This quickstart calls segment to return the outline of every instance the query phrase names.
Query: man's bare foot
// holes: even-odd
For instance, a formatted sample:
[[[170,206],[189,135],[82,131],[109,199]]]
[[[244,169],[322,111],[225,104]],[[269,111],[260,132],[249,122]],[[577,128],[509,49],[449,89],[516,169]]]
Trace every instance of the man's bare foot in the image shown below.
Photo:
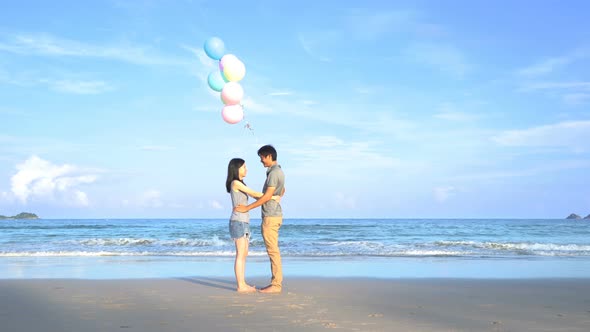
[[[238,293],[252,293],[257,292],[257,290],[254,286],[246,285],[243,287],[238,287],[237,290]]]
[[[270,285],[265,287],[260,290],[261,293],[281,293],[282,289],[281,287],[277,286]]]

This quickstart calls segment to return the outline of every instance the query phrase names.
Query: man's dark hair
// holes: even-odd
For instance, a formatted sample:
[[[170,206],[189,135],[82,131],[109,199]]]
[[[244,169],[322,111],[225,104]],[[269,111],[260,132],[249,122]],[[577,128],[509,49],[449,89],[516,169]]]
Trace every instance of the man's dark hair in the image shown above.
[[[272,161],[276,161],[277,159],[277,152],[275,148],[271,145],[264,145],[266,146],[262,146],[258,151],[258,155],[261,156],[265,157],[269,155],[273,156],[272,157]]]

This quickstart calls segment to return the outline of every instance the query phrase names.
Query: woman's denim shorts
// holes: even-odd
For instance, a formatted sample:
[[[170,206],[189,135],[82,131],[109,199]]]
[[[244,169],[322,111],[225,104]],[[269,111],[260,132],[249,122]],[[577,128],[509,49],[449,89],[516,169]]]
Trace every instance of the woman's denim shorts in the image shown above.
[[[230,221],[229,224],[229,228],[230,234],[233,239],[237,239],[241,238],[245,236],[248,240],[250,237],[251,233],[250,229],[250,225],[248,222],[234,221]]]

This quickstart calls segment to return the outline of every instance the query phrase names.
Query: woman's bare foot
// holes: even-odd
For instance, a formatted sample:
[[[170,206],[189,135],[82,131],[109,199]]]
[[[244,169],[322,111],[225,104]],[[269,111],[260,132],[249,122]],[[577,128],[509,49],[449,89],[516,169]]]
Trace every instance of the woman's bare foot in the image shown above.
[[[253,286],[247,285],[240,287],[237,288],[237,292],[240,293],[252,293],[257,292],[257,289]]]

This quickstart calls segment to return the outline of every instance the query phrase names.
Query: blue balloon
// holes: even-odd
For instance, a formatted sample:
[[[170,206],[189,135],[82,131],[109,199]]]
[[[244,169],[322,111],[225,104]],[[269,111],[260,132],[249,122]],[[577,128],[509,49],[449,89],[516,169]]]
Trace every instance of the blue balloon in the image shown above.
[[[220,38],[216,37],[212,37],[207,40],[206,41],[204,45],[204,49],[207,55],[211,58],[215,60],[220,60],[223,56],[225,54],[225,50],[224,43]]]
[[[215,91],[221,92],[226,82],[224,80],[219,70],[216,70],[211,72],[208,76],[208,83],[209,87]]]

